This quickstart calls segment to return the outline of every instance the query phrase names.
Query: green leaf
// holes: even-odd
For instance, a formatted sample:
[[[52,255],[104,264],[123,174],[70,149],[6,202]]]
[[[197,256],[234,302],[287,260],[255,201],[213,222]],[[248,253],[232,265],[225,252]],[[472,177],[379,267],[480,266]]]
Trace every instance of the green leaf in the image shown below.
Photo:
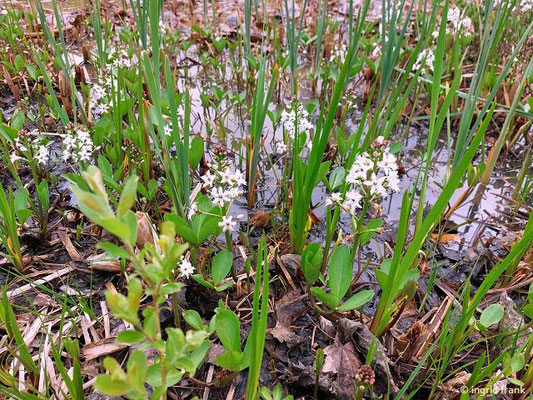
[[[323,303],[330,308],[335,309],[337,306],[339,302],[337,298],[337,297],[330,293],[326,293],[323,288],[317,287],[312,287],[310,290],[312,294],[316,297]]]
[[[197,236],[196,232],[192,229],[187,221],[183,218],[175,214],[169,213],[165,215],[165,220],[173,222],[176,230],[177,234],[187,241],[197,246],[201,244]]]
[[[204,150],[204,145],[203,140],[200,136],[195,136],[192,140],[190,145],[189,156],[189,162],[192,168],[195,170],[198,165],[202,157]]]
[[[393,142],[395,143],[391,143],[389,147],[389,150],[391,154],[395,154],[401,151],[402,147],[403,147],[403,143],[401,142]]]
[[[267,387],[262,386],[259,390],[259,393],[262,399],[265,400],[273,400],[272,396],[270,392]]]
[[[118,219],[113,216],[109,218],[102,218],[98,220],[93,221],[97,223],[102,227],[109,232],[122,240],[123,242],[130,243],[130,237],[132,233],[128,226],[125,222]]]
[[[14,200],[15,212],[18,220],[20,224],[24,224],[31,215],[32,211],[28,206],[28,198],[26,190],[20,187],[15,193]]]
[[[138,221],[136,215],[131,210],[127,210],[125,214],[121,217],[121,221],[124,222],[128,229],[128,235],[121,238],[123,242],[128,243],[132,247],[134,247],[137,239],[137,235]]]
[[[487,328],[494,324],[498,323],[502,318],[504,314],[504,308],[499,304],[492,304],[485,308],[482,313],[479,322],[483,327]]]
[[[316,111],[319,106],[319,100],[316,98],[312,98],[305,106],[305,110],[309,113],[307,114],[312,114]]]
[[[150,180],[147,185],[148,189],[147,197],[149,201],[154,199],[158,189],[158,182],[154,179],[150,179]]]
[[[241,352],[240,337],[240,322],[238,317],[233,311],[227,310],[218,310],[215,322],[215,329],[219,338],[226,350],[237,352]]]
[[[125,343],[130,344],[137,343],[145,339],[145,337],[141,332],[130,330],[125,330],[127,331],[123,331],[119,332],[116,338],[116,342],[119,343]]]
[[[324,180],[324,178],[326,174],[329,170],[331,163],[330,161],[326,161],[321,163],[317,174],[315,178],[314,185],[313,187],[317,185],[320,181]]]
[[[183,313],[183,317],[187,323],[188,324],[195,329],[199,331],[202,330],[207,330],[203,320],[198,312],[194,310],[187,310]]]
[[[526,316],[531,319],[533,319],[533,304],[526,304],[528,305],[524,306],[523,311]]]
[[[344,168],[342,167],[336,167],[332,172],[329,177],[329,191],[333,191],[340,187],[340,186],[344,181],[345,174],[346,172]]]
[[[104,250],[111,255],[117,258],[128,259],[129,259],[130,256],[128,252],[124,249],[112,243],[108,242],[98,242],[97,247]]]
[[[364,290],[357,293],[350,298],[341,305],[337,309],[346,311],[358,308],[362,306],[372,299],[374,295],[374,290]]]
[[[225,283],[215,287],[215,290],[218,292],[224,291],[225,290],[232,286],[233,286],[234,282],[235,281],[231,280]]]
[[[329,264],[328,279],[331,292],[336,298],[338,304],[348,290],[352,279],[352,268],[350,251],[347,245],[342,245],[334,250]]]
[[[506,377],[507,380],[514,385],[520,387],[524,386],[524,382],[521,381],[521,380],[508,376],[510,377]]]
[[[101,374],[96,379],[93,385],[96,390],[101,393],[108,396],[121,396],[127,393],[129,389],[128,383],[124,382],[114,379],[109,375]]]
[[[50,201],[48,183],[45,179],[38,184],[36,188],[37,190],[37,196],[41,205],[41,206],[44,210],[48,210]]]
[[[317,280],[319,278],[321,265],[323,256],[322,253],[322,246],[318,243],[312,243],[306,247],[302,253],[301,259],[301,263],[302,271],[306,281],[309,286],[313,285]]]
[[[114,215],[106,200],[97,194],[82,190],[79,186],[72,186],[71,189],[74,194],[78,199],[78,203],[81,210],[85,216],[94,222],[100,224],[103,219],[114,219]]]
[[[201,224],[198,225],[199,228],[197,232],[197,236],[200,243],[206,240],[210,235],[214,235],[220,233],[222,228],[218,225],[220,218],[215,216],[209,215],[197,215],[194,219],[193,224],[194,226],[197,220],[201,220]]]
[[[347,144],[342,129],[339,128],[341,127],[336,127],[337,139],[337,145],[339,153],[343,158],[346,154],[347,150]]]
[[[171,282],[166,284],[161,287],[160,295],[162,296],[166,296],[173,293],[179,292],[184,286],[184,284],[180,282]]]
[[[214,361],[216,364],[225,369],[232,371],[240,371],[241,369],[243,354],[241,351],[229,351],[215,358]]]
[[[361,234],[359,241],[359,245],[362,246],[367,244],[372,238],[376,233],[376,230],[381,227],[383,223],[382,219],[376,218],[378,219],[374,219],[370,220],[364,229],[364,233]]]
[[[511,369],[511,374],[517,373],[518,372],[522,370],[525,364],[525,358],[523,354],[521,353],[515,353],[511,359],[510,365]]]
[[[150,385],[154,387],[159,387],[162,385],[162,381],[160,364],[158,362],[153,364],[148,368],[146,382]],[[180,381],[183,376],[183,373],[175,368],[167,368],[166,383],[167,387],[172,386],[176,384]]]
[[[215,287],[209,282],[205,280],[204,280],[201,274],[193,274],[192,277],[196,282],[205,287],[211,289],[215,289]]]
[[[233,264],[233,257],[232,253],[228,250],[222,250],[213,258],[212,265],[212,275],[213,281],[217,287],[221,281],[227,276],[231,269]]]
[[[123,216],[126,212],[130,210],[135,203],[136,199],[137,186],[138,180],[138,175],[130,175],[127,179],[122,190],[116,212],[118,217]]]

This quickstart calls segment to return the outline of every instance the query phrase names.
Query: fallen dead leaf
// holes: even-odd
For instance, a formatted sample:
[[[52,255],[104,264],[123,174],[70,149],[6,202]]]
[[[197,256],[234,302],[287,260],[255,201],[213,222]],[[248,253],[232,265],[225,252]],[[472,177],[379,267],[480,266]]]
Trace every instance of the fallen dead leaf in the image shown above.
[[[302,341],[302,339],[299,335],[295,334],[291,328],[292,318],[294,311],[294,305],[300,295],[297,291],[291,291],[281,298],[276,304],[276,313],[277,319],[275,327],[269,330],[270,334],[280,342],[284,342],[290,345],[295,345]]]
[[[434,240],[438,240],[440,244],[445,244],[453,242],[457,242],[461,240],[461,236],[458,234],[442,234],[432,233],[430,237]]]
[[[334,382],[334,390],[338,396],[343,398],[347,397],[349,398],[355,391],[355,375],[362,364],[357,357],[354,346],[351,341],[341,345],[337,338],[334,343],[324,348],[324,354],[325,358],[322,372],[336,374],[336,378]]]
[[[128,344],[118,343],[115,342],[115,337],[108,337],[96,342],[85,345],[82,349],[82,355],[85,359],[87,361],[103,356],[111,354],[121,350],[128,347]]]
[[[270,219],[270,211],[259,210],[250,218],[249,223],[252,225],[257,228],[261,228],[266,226],[269,223]]]

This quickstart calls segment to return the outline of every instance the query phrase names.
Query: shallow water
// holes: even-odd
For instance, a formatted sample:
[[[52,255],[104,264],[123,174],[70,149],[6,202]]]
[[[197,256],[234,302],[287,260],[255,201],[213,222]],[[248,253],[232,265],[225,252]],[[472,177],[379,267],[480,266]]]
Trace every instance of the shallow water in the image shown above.
[[[485,238],[502,234],[503,225],[509,223],[502,211],[508,206],[508,201],[504,198],[512,195],[515,181],[521,166],[521,160],[509,156],[504,162],[498,163],[489,184],[484,190],[476,188],[453,214],[451,219],[454,225],[458,225],[457,232],[460,240],[442,245],[454,251],[461,252],[469,248],[481,233]],[[401,176],[401,192],[389,196],[382,202],[384,226],[389,229],[395,227],[399,219],[403,191],[407,189],[413,190],[420,169],[422,152],[425,151],[428,131],[424,124],[413,124],[409,129],[406,140],[403,138],[405,127],[400,125],[391,136],[391,140],[404,142],[404,147],[399,155],[407,173]],[[246,119],[244,109],[236,110],[232,109],[227,115],[223,129],[216,135],[211,134],[212,143],[222,143],[235,153],[236,161],[244,168],[244,141],[248,135],[249,123]],[[441,191],[439,185],[445,181],[449,166],[450,153],[445,131],[436,143],[426,200],[426,208],[430,208],[436,201]],[[200,100],[200,93],[210,93],[212,84],[236,93],[241,92],[242,88],[228,86],[228,80],[218,81],[207,80],[200,76],[198,80],[188,82],[193,100],[193,114],[198,117],[193,126],[193,132],[201,132],[204,138],[208,136],[206,127],[214,124],[210,120],[214,114],[205,115]],[[257,207],[268,209],[274,206],[279,200],[278,180],[283,173],[278,163],[273,163],[262,154],[262,175],[259,186]],[[263,135],[266,150],[270,158],[274,153],[273,140],[281,140],[283,132],[281,126],[274,132],[271,120],[267,117]],[[323,219],[325,208],[323,204],[326,197],[326,191],[322,184],[315,189],[312,202],[318,206],[313,210],[319,218]],[[320,222],[312,227],[309,240],[324,241],[325,222]],[[355,132],[360,122],[361,113],[355,108],[350,116],[347,126],[351,132]],[[243,198],[234,205],[234,213],[247,215],[249,211]],[[351,232],[351,224],[348,215],[342,215],[339,226],[345,232]],[[300,100],[304,105],[313,98],[311,90],[302,90]],[[468,187],[466,181],[462,188],[458,189],[450,201],[451,206]],[[219,107],[221,114],[225,112],[228,102],[223,101]],[[382,254],[382,249],[372,244],[372,250]],[[278,103],[269,107],[279,109],[284,106]],[[188,72],[193,76],[197,72],[195,67]],[[286,98],[281,100],[287,105],[291,100]],[[316,112],[310,119],[315,120],[318,116]],[[452,138],[451,150],[455,145]]]

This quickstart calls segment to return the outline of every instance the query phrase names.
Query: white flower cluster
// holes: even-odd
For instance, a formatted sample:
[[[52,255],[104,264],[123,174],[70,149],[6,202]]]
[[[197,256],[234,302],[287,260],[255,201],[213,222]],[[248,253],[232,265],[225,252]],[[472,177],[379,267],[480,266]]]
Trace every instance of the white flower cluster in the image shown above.
[[[76,128],[72,126],[68,128],[68,133],[63,136],[62,160],[66,161],[70,159],[75,163],[82,162],[90,162],[92,154],[95,149],[93,143],[90,133],[84,130],[80,127]]]
[[[454,37],[458,32],[467,33],[472,33],[474,30],[474,26],[472,20],[468,17],[464,15],[463,10],[457,7],[452,5],[449,10],[447,15],[448,21],[446,28],[446,33]],[[437,28],[432,34],[433,39],[436,40],[439,35],[439,31]]]
[[[89,104],[95,119],[99,119],[104,114],[108,112],[111,106],[112,101],[111,100],[112,86],[113,82],[111,78],[116,77],[118,67],[127,68],[137,65],[138,61],[137,56],[134,54],[130,57],[126,51],[122,49],[117,50],[115,47],[109,49],[107,62],[106,63],[108,68],[101,71],[96,82],[91,85],[89,96]]]
[[[179,269],[182,277],[187,278],[194,273],[195,270],[194,267],[188,259],[182,258],[182,259],[179,265]]]
[[[202,176],[203,188],[209,188],[208,196],[213,204],[218,206],[223,207],[228,203],[234,200],[243,194],[242,186],[246,184],[246,181],[243,173],[239,170],[232,171],[230,166],[225,166],[223,170],[221,171],[214,170],[208,171]]]
[[[337,60],[341,62],[344,62],[347,51],[348,51],[346,43],[342,42],[341,44],[337,43],[336,42],[331,52],[329,61],[331,62]]]
[[[109,56],[111,60],[111,65],[116,68],[120,67],[127,68],[137,65],[138,61],[137,56],[134,54],[130,57],[126,50],[122,49],[117,50],[116,48],[112,47],[109,52]]]
[[[343,199],[341,193],[333,193],[326,199],[326,205],[337,204],[341,204],[344,209],[348,210],[354,215],[356,208],[361,208],[361,202],[364,198],[370,202],[378,202],[385,198],[390,192],[400,192],[397,159],[390,151],[388,144],[382,137],[378,137],[375,142],[371,144],[371,148],[369,153],[365,152],[357,157],[346,178],[346,182],[352,185],[352,186]]]
[[[462,10],[458,7],[452,6],[448,12],[448,22],[449,26],[447,28],[447,33],[454,35],[453,34],[457,31],[463,29],[465,33],[473,31],[473,24],[471,19],[463,14]]]
[[[279,141],[275,141],[274,144],[274,149],[276,153],[280,155],[284,155],[288,150],[288,146],[281,140]]]
[[[301,105],[294,107],[288,111],[284,110],[281,115],[280,121],[284,129],[287,133],[290,139],[294,141],[295,135],[297,130],[299,134],[305,133],[307,135],[307,139],[309,139],[310,134],[314,128],[312,124],[309,120],[309,114]]]
[[[220,170],[212,169],[202,176],[203,187],[209,189],[208,196],[213,204],[220,207],[225,207],[244,193],[243,187],[246,183],[244,175],[240,170],[236,169],[233,171],[229,165],[222,165]],[[232,216],[228,214],[221,217],[218,224],[224,232],[232,231],[236,229],[237,221],[241,219],[243,215]],[[189,220],[198,212],[197,203],[192,203],[188,213]],[[226,210],[229,212],[229,206]]]
[[[36,157],[38,164],[45,166],[48,163],[50,159],[50,155],[48,147],[45,145],[40,145],[37,152]]]
[[[529,12],[533,10],[533,0],[522,0],[519,5],[518,12],[521,13],[525,13]]]
[[[38,137],[34,137],[33,141],[29,140],[24,144],[19,136],[14,141],[13,149],[10,154],[10,159],[13,164],[19,160],[29,160],[33,158],[36,159],[39,165],[44,166],[49,163],[50,159],[50,151],[48,147],[49,143],[43,143],[42,138]]]
[[[434,66],[435,56],[432,49],[426,48],[420,52],[415,63],[413,65],[413,69],[412,67],[413,73],[417,71],[421,68],[427,68],[432,71],[433,71]]]
[[[533,10],[533,0],[521,0],[517,1],[515,6],[513,9],[517,12],[522,14],[530,11]],[[501,7],[503,3],[503,0],[495,0],[493,3],[493,10],[495,10]]]
[[[98,82],[93,84],[90,89],[89,96],[90,97],[89,102],[90,109],[91,109],[95,119],[99,119],[102,115],[108,112],[111,106],[111,79],[109,76],[98,78]]]

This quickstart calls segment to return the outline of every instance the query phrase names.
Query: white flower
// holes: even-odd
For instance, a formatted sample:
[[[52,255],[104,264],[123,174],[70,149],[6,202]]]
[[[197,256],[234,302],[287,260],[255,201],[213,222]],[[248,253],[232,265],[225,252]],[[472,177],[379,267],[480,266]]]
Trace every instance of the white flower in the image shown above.
[[[107,113],[109,111],[110,107],[109,103],[103,103],[96,107],[95,112],[100,115]]]
[[[281,141],[280,141],[275,144],[275,150],[278,154],[282,155],[286,153],[288,149],[288,146],[284,143]]]
[[[180,262],[179,269],[180,267],[180,272],[182,276],[182,277],[186,278],[193,274],[195,269],[194,268],[188,259],[184,259]]]
[[[231,179],[231,181],[233,185],[238,186],[242,186],[246,184],[246,179],[245,181],[244,175],[241,170],[237,170],[232,174]]]
[[[308,140],[310,136],[310,133],[314,128],[310,121],[308,119],[309,115],[307,111],[303,109],[303,108],[300,104],[298,107],[293,109],[289,111],[285,110],[282,112],[280,120],[283,127],[291,139],[294,140],[296,132],[297,130],[299,134],[306,134]]]
[[[227,192],[227,196],[226,194],[227,201],[233,200],[237,198],[243,194],[243,190],[242,190],[237,187],[231,187]]]
[[[77,134],[79,151],[78,156],[80,161],[89,162],[91,155],[93,151],[93,143],[91,138],[89,132],[80,129],[76,131]]]
[[[341,202],[341,194],[337,192],[336,192],[334,193],[333,193],[329,196],[327,198],[325,202],[325,204],[326,206],[339,203]]]
[[[369,171],[373,168],[373,162],[365,152],[357,157],[354,163],[347,176],[346,181],[349,183],[355,184],[361,180],[365,180]]]
[[[167,136],[171,136],[172,130],[172,129],[171,125],[167,124],[166,126],[165,124],[163,131],[164,129],[164,135]]]
[[[98,84],[94,84],[91,88],[89,93],[91,101],[96,103],[98,102],[106,96],[106,92],[104,88]]]
[[[461,20],[461,10],[457,7],[451,6],[448,12],[448,22],[455,26],[458,26]]]
[[[422,50],[419,54],[416,61],[413,66],[413,72],[417,71],[421,68],[425,68],[426,66],[429,70],[433,71],[435,58],[433,51],[431,49],[427,48],[427,49]]]
[[[209,171],[207,171],[201,178],[203,182],[203,187],[212,187],[216,178],[216,176]]]
[[[385,174],[388,175],[395,173],[398,169],[396,157],[387,150],[383,154],[382,159],[377,162],[377,167],[382,168]]]
[[[468,17],[463,17],[462,22],[461,20],[462,27],[463,27],[465,31],[469,32],[473,31],[473,24],[472,20]]]
[[[220,183],[225,184],[231,185],[232,183],[232,174],[229,168],[226,169],[220,173]]]
[[[370,190],[370,194],[374,195],[378,195],[384,198],[387,194],[384,184],[386,177],[377,178],[377,174],[373,173],[370,179],[371,180],[368,180],[364,181],[364,185],[366,185]]]
[[[28,151],[27,150],[27,148],[20,142],[20,138],[18,136],[15,140],[15,144],[16,148],[17,148],[22,152]]]
[[[397,171],[388,175],[387,176],[387,184],[388,188],[394,192],[400,192],[399,182],[400,182]]]
[[[190,220],[198,211],[198,207],[196,202],[195,202],[191,204],[189,209],[188,212],[188,219]]]
[[[23,158],[19,156],[14,152],[13,151],[10,155],[10,159],[12,163],[14,163],[19,160],[23,159]]]
[[[236,222],[232,216],[223,216],[221,221],[218,224],[219,226],[223,228],[223,232],[232,231],[233,231],[236,225]]]
[[[226,202],[230,201],[230,199],[227,192],[224,188],[220,187],[214,187],[211,192],[211,199],[213,203],[214,204],[218,206],[223,207],[224,206]]]
[[[469,32],[473,30],[473,25],[472,21],[469,17],[462,15],[462,11],[459,7],[452,6],[448,12],[448,22],[450,26],[447,30],[447,33],[453,34],[457,31],[462,29]]]
[[[49,159],[49,150],[45,145],[41,145],[38,150],[38,152],[36,156],[36,158],[39,164],[44,165],[48,163]]]
[[[346,208],[350,209],[352,213],[354,213],[356,208],[360,208],[360,201],[362,200],[363,196],[356,190],[351,190],[346,193],[346,195],[345,200],[343,204]]]
[[[90,162],[94,148],[90,133],[81,129],[72,130],[72,131],[63,137],[63,147],[62,158],[64,162],[71,158],[74,162],[78,162],[82,161],[86,162]]]

